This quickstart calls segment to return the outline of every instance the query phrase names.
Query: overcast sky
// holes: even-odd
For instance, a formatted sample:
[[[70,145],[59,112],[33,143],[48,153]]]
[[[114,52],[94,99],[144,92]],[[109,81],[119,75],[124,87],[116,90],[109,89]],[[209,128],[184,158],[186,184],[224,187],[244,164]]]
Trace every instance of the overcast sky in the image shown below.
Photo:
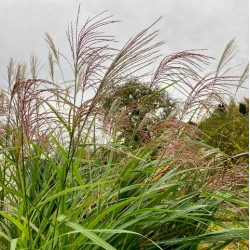
[[[0,0],[0,75],[5,74],[8,61],[11,56],[17,61],[23,62],[28,60],[31,52],[34,51],[41,59],[42,63],[45,62],[47,55],[46,45],[43,38],[45,31],[51,34],[57,44],[62,50],[66,48],[67,42],[65,32],[69,23],[75,18],[79,3],[81,6],[81,19],[83,23],[89,15],[93,16],[105,10],[114,16],[114,19],[121,20],[121,23],[113,25],[110,31],[122,45],[131,37],[149,25],[161,16],[163,17],[155,27],[160,30],[159,39],[166,41],[166,45],[162,49],[164,54],[168,54],[178,51],[189,49],[208,49],[207,54],[214,57],[219,58],[226,45],[232,38],[236,37],[239,48],[239,52],[234,64],[247,63],[249,54],[249,19],[248,21],[249,5],[248,0]]]

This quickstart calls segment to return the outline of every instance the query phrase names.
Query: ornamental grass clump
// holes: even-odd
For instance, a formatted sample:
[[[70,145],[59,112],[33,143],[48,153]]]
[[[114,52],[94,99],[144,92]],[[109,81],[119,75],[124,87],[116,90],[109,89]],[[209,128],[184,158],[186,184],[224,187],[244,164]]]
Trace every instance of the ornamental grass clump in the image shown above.
[[[45,39],[49,49],[48,64],[50,79],[39,77],[37,57],[32,54],[29,66],[16,64],[11,60],[8,67],[7,80],[8,87],[1,90],[0,99],[0,249],[42,249],[46,250],[63,249],[125,249],[224,249],[229,246],[247,247],[248,230],[247,201],[239,198],[234,193],[218,190],[214,192],[206,188],[211,173],[211,159],[201,154],[198,161],[184,165],[186,154],[177,154],[166,147],[164,153],[158,146],[165,147],[161,140],[167,136],[168,145],[184,145],[188,140],[201,147],[210,149],[210,155],[216,154],[216,149],[203,143],[199,135],[191,136],[184,121],[201,115],[231,94],[227,87],[233,85],[237,86],[237,81],[242,86],[242,78],[221,73],[224,63],[231,52],[233,41],[227,47],[215,73],[202,77],[203,69],[212,58],[193,50],[181,52],[162,58],[158,52],[163,43],[156,40],[158,31],[153,31],[155,23],[131,38],[121,49],[116,49],[114,37],[107,35],[104,31],[106,26],[114,25],[116,21],[104,13],[88,19],[82,26],[79,9],[75,25],[71,24],[68,29],[67,36],[72,57],[67,59],[59,50],[50,35],[46,33]],[[109,112],[110,120],[104,119],[107,111],[103,105],[103,100],[113,94],[112,90],[117,86],[122,86],[135,75],[141,82],[148,81],[148,86],[157,86],[157,92],[140,100],[141,105],[146,104],[156,95],[172,87],[188,96],[183,103],[178,104],[179,111],[173,124],[184,124],[184,126],[171,126],[171,121],[166,117],[158,123],[146,123],[149,133],[148,140],[138,145],[126,143],[121,135],[121,120],[126,122],[126,113],[121,109],[114,112]],[[222,163],[214,160],[212,169],[220,169]],[[67,75],[69,71],[64,69],[63,59],[72,71],[71,77]],[[160,60],[154,72],[149,68]],[[142,125],[138,123],[133,129],[137,130]],[[166,132],[163,124],[169,124]]]

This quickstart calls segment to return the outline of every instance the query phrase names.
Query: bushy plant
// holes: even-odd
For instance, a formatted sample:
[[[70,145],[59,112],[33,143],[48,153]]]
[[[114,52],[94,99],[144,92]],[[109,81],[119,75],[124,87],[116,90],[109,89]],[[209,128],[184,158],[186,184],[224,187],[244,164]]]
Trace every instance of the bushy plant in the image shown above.
[[[233,156],[237,154],[244,153],[249,151],[249,121],[248,104],[248,100],[246,97],[242,103],[236,104],[234,100],[232,100],[227,107],[221,104],[215,110],[208,118],[201,122],[200,127],[207,135],[207,142],[211,145],[219,148],[227,154]]]
[[[103,102],[103,107],[106,112],[104,122],[105,126],[111,126],[109,127],[117,126],[119,129],[119,138],[126,144],[136,148],[140,147],[144,144],[149,142],[151,138],[149,128],[168,118],[172,111],[176,108],[177,104],[175,100],[169,96],[167,92],[159,87],[155,86],[151,86],[145,83],[140,83],[138,79],[132,78],[120,86],[114,86]],[[119,120],[119,124],[117,124],[116,119],[118,112],[120,115]]]
[[[206,188],[207,165],[206,161],[198,167],[182,168],[179,161],[171,157],[151,157],[158,146],[153,140],[139,148],[133,149],[120,143],[117,124],[104,142],[99,139],[103,126],[99,122],[103,117],[103,101],[114,84],[120,85],[133,74],[150,65],[159,57],[157,51],[162,42],[153,42],[157,34],[150,26],[128,41],[126,45],[116,53],[112,45],[113,38],[103,33],[102,28],[115,22],[103,14],[87,19],[84,25],[80,27],[80,17],[78,12],[76,24],[69,27],[67,35],[72,55],[72,59],[66,59],[72,71],[73,81],[66,80],[61,62],[65,58],[56,47],[50,35],[46,34],[46,41],[50,49],[49,56],[49,69],[51,80],[38,78],[36,57],[32,55],[30,68],[25,65],[16,65],[11,59],[8,69],[8,87],[1,92],[0,99],[0,170],[0,245],[1,249],[127,249],[199,249],[221,249],[236,242],[244,246],[248,233],[247,226],[248,222],[247,215],[242,211],[248,207],[248,202],[236,197],[233,193],[217,192],[209,192]],[[211,58],[194,51],[184,51],[163,58],[152,74],[151,84],[156,86],[160,83],[166,87],[174,86],[181,91],[188,93],[188,87],[192,90],[183,106],[181,118],[217,102],[223,87],[241,78],[220,75],[221,65],[214,76],[202,77],[202,65],[206,65]],[[231,49],[230,44],[219,64],[222,65]],[[173,134],[182,138],[181,130]],[[62,75],[58,77],[55,72],[57,68]],[[62,83],[55,78],[64,79]]]

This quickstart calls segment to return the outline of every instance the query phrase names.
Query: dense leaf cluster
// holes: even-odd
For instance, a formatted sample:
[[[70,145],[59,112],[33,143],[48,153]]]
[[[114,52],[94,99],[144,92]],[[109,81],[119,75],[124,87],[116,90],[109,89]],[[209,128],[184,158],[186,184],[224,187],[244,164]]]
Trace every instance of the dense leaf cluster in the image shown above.
[[[219,105],[210,116],[206,119],[200,124],[200,128],[205,132],[206,136],[205,141],[211,145],[219,148],[227,154],[231,156],[249,151],[249,109],[248,98],[244,98],[243,102],[238,104],[232,100],[226,109],[226,106]]]
[[[152,125],[154,125],[167,118],[176,107],[177,103],[164,89],[157,86],[151,86],[141,82],[135,78],[130,78],[125,84],[113,87],[108,96],[104,99],[103,104],[106,114],[109,113],[114,104],[116,105],[114,116],[120,113],[119,136],[127,144],[129,144],[135,147],[141,146],[143,142],[150,140],[149,129]]]

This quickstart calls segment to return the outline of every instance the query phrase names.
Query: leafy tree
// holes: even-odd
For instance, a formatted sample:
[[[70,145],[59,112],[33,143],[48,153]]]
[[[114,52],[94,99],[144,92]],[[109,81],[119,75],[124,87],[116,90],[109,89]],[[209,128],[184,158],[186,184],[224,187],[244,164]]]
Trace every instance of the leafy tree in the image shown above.
[[[106,122],[108,120],[110,126],[118,126],[119,138],[124,140],[124,143],[134,147],[138,147],[149,140],[150,140],[150,132],[149,130],[151,126],[156,124],[162,120],[168,117],[175,108],[177,104],[175,100],[171,98],[167,92],[162,88],[142,83],[136,78],[131,78],[121,85],[114,86],[103,102],[103,107],[105,111]],[[119,115],[119,123],[115,122],[118,113]]]
[[[249,151],[249,99],[244,97],[244,100],[238,104],[235,101],[231,100],[227,108],[223,105],[219,105],[210,116],[200,124],[200,128],[206,133],[207,137],[207,142],[211,145],[219,148],[229,155],[232,156],[241,153]]]

